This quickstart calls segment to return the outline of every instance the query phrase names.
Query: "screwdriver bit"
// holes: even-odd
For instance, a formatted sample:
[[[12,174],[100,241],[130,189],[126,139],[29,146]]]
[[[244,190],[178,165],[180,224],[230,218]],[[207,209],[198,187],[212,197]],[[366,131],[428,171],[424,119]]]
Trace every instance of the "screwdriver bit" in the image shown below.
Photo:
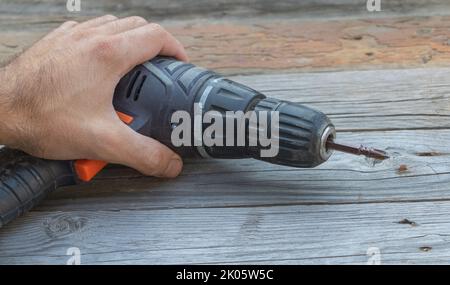
[[[326,147],[334,150],[348,153],[358,155],[363,155],[367,157],[382,160],[388,159],[389,157],[386,152],[378,149],[370,148],[366,147],[362,145],[360,147],[356,147],[344,144],[337,143],[331,140],[327,140]]]

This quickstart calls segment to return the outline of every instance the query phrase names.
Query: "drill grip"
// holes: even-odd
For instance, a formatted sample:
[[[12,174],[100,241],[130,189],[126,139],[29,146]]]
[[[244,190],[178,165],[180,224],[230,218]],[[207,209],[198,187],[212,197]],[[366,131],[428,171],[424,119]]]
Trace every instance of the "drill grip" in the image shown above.
[[[71,161],[65,161],[47,160],[34,157],[20,151],[5,147],[0,149],[0,227],[1,227],[29,210],[35,206],[50,193],[58,187],[76,183]]]

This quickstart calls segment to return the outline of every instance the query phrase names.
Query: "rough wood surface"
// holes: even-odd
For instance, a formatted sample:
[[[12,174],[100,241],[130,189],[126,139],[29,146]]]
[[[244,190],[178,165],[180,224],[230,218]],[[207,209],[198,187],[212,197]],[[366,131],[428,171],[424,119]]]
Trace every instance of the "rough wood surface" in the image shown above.
[[[63,264],[71,257],[65,254],[70,247],[81,249],[81,263],[115,264],[120,263],[220,263],[315,264],[319,263],[362,264],[378,259],[383,263],[450,263],[449,238],[450,186],[450,68],[450,3],[446,0],[383,0],[383,12],[368,13],[362,0],[329,1],[325,0],[287,1],[251,0],[188,0],[82,1],[82,12],[67,13],[64,1],[0,0],[0,61],[6,60],[67,19],[81,20],[107,13],[124,16],[137,14],[162,23],[184,43],[193,63],[229,74],[241,74],[234,79],[257,89],[272,97],[300,102],[321,110],[329,115],[337,127],[339,140],[376,146],[389,152],[393,158],[380,163],[344,154],[336,154],[326,163],[315,169],[294,169],[251,160],[187,160],[182,176],[173,181],[142,176],[133,170],[118,166],[110,166],[91,183],[63,189],[53,194],[38,208],[0,230],[0,264],[48,263]],[[340,71],[355,69],[376,69],[367,71]],[[247,75],[253,73],[270,73],[262,75]]]
[[[156,18],[179,18],[184,20],[192,17],[229,18],[280,14],[284,17],[290,17],[295,16],[316,18],[347,17],[353,17],[368,14],[366,0],[341,0],[337,1],[329,0],[283,0],[279,1],[267,0],[173,0],[169,1],[151,0],[135,0],[131,1],[115,0],[81,0],[81,11],[76,14],[83,16],[104,13],[117,13],[123,15],[146,15]],[[0,13],[9,15],[46,17],[51,16],[59,16],[69,17],[74,14],[66,11],[66,0],[1,0]],[[449,14],[448,7],[448,1],[444,0],[389,0],[382,3],[382,13],[373,13],[373,16],[381,17],[385,16],[410,15],[424,14],[435,15]]]
[[[450,160],[450,126],[448,120],[450,113],[448,76],[450,69],[417,69],[411,70],[371,71],[301,74],[240,76],[232,78],[262,91],[269,96],[303,103],[326,112],[337,126],[339,139],[347,142],[362,143],[386,149],[393,154],[393,158],[374,166],[364,158],[337,153],[325,164],[316,169],[308,170],[276,166],[251,160],[223,161],[192,161],[187,164],[181,177],[174,181],[163,181],[154,178],[142,177],[131,171],[125,172],[121,169],[112,169],[97,179],[94,183],[58,193],[43,203],[43,209],[90,209],[101,199],[101,209],[121,209],[131,202],[138,208],[207,207],[310,203],[337,203],[411,200],[424,199],[449,199],[448,185],[450,177],[446,165]],[[401,164],[408,165],[408,170],[400,174],[397,170]],[[434,183],[428,187],[423,186],[429,184],[430,178]]]
[[[303,102],[326,110],[339,125],[341,141],[366,143],[386,149],[393,155],[392,159],[375,165],[361,157],[338,154],[317,169],[296,169],[272,165],[252,160],[223,161],[189,160],[181,177],[172,181],[143,177],[132,170],[114,166],[105,171],[92,183],[64,189],[54,194],[34,211],[15,221],[0,231],[0,263],[65,263],[70,257],[65,254],[69,247],[80,247],[82,263],[346,263],[365,263],[372,258],[369,253],[376,247],[381,251],[381,263],[449,263],[447,214],[450,209],[449,170],[450,138],[448,92],[449,86],[446,76],[450,68],[300,74],[240,76],[233,78],[264,91],[271,96]],[[354,114],[355,118],[342,119],[339,114]]]
[[[417,0],[399,1],[384,1],[383,12],[370,13],[366,10],[365,1],[348,0],[344,1],[224,1],[174,1],[169,5],[164,1],[133,1],[132,4],[125,1],[84,1],[85,6],[80,13],[70,13],[65,10],[64,1],[52,1],[37,3],[30,1],[0,1],[0,61],[6,60],[38,39],[44,34],[67,19],[82,20],[107,13],[112,13],[123,16],[136,14],[160,22],[184,44],[192,62],[228,74],[271,73],[293,71],[331,70],[446,66],[450,65],[450,3],[446,1],[421,1]]]
[[[450,234],[450,222],[447,217],[450,210],[450,202],[420,202],[414,203],[354,204],[346,205],[311,205],[250,207],[232,208],[145,210],[45,212],[27,214],[19,223],[13,223],[6,231],[0,231],[0,263],[45,263],[64,264],[71,257],[66,255],[67,249],[77,247],[81,250],[81,264],[132,264],[137,263],[178,264],[201,263],[207,264],[222,263],[281,264],[328,264],[364,264],[376,257],[370,254],[379,251],[379,259],[382,264],[448,263],[450,258],[449,238]]]

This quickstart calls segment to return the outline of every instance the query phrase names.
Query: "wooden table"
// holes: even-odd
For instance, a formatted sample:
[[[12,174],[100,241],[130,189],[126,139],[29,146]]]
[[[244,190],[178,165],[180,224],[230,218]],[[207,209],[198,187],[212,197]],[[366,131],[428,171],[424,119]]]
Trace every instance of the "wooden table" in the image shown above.
[[[450,67],[450,5],[443,0],[427,4],[420,0],[390,1],[383,6],[383,12],[368,13],[361,1],[346,0],[334,5],[319,4],[326,1],[265,1],[219,0],[212,4],[205,0],[173,1],[168,6],[162,1],[133,1],[135,7],[125,1],[82,1],[82,12],[69,14],[61,1],[47,0],[38,5],[32,1],[0,1],[0,59],[5,60],[63,21],[69,19],[81,20],[108,12],[121,16],[138,14],[160,22],[182,41],[194,63],[217,70],[272,97],[300,102],[327,113],[336,125],[340,141],[373,145],[388,151],[393,158],[378,164],[360,157],[337,153],[327,162],[315,169],[294,169],[251,160],[187,160],[182,175],[173,181],[142,176],[133,170],[118,166],[109,167],[91,183],[63,189],[53,194],[39,207],[0,230],[0,264],[43,263],[64,264],[70,259],[74,246],[80,250],[82,264],[150,263],[155,264],[192,263],[322,264],[411,263],[450,263]]]

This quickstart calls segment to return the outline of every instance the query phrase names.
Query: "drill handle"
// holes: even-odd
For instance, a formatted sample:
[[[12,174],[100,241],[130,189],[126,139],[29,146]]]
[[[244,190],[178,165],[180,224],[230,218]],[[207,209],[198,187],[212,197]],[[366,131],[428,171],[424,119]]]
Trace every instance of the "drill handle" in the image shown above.
[[[47,160],[34,157],[20,151],[5,147],[0,149],[0,227],[1,227],[29,210],[35,206],[50,193],[60,186],[76,184],[76,180],[71,161],[65,161]]]

